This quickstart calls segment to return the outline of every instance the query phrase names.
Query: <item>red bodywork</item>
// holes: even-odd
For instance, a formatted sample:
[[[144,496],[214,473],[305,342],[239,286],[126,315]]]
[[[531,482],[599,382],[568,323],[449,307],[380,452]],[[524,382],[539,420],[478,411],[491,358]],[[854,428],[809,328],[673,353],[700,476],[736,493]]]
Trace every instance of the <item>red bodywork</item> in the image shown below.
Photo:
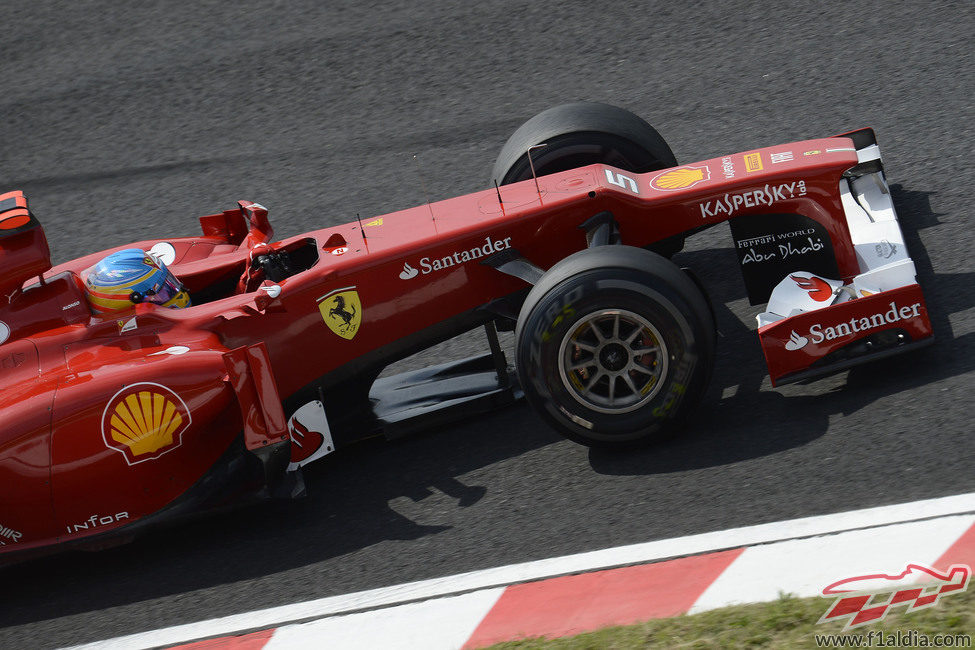
[[[115,248],[51,268],[44,233],[36,222],[24,223],[26,200],[12,233],[0,240],[0,320],[10,331],[0,342],[0,484],[0,554],[91,537],[165,514],[242,440],[240,454],[260,457],[266,474],[284,470],[270,458],[288,447],[287,417],[302,398],[354,377],[364,356],[377,368],[401,356],[397,341],[411,340],[414,349],[430,330],[440,339],[452,334],[449,323],[468,329],[471,314],[496,299],[519,294],[528,284],[481,262],[489,255],[510,249],[543,270],[588,244],[581,224],[602,210],[613,213],[623,244],[642,247],[742,215],[793,213],[813,219],[827,231],[842,280],[861,272],[836,188],[842,174],[859,162],[849,139],[842,137],[794,143],[676,167],[678,175],[638,174],[596,164],[536,179],[501,187],[479,192],[354,223],[319,230],[273,244],[265,209],[246,201],[237,209],[201,218],[203,236],[138,242],[125,247],[148,248],[167,241],[176,249],[171,269],[195,296],[209,292],[207,301],[179,311],[141,303],[131,314],[100,321],[88,309],[79,275]],[[779,352],[799,317],[825,323],[826,311],[843,307],[837,321],[886,310],[890,302],[922,305],[919,314],[902,319],[914,337],[930,336],[930,327],[917,286],[786,319],[760,331],[773,378],[807,367],[831,350],[813,345],[800,354]],[[253,255],[267,249],[301,251],[306,268],[276,283],[243,276]],[[124,431],[154,427],[171,436],[134,445]],[[758,153],[767,164],[753,172],[744,157]],[[768,164],[772,152],[793,151],[792,160]],[[730,158],[733,177],[722,173]]]

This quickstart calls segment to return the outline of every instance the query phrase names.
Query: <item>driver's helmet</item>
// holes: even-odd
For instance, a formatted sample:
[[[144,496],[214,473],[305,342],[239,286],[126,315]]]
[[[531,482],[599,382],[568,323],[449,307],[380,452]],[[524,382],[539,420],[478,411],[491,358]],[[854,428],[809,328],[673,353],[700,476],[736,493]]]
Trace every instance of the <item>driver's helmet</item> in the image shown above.
[[[85,280],[86,294],[92,310],[99,317],[130,310],[135,303],[148,302],[167,307],[183,308],[191,305],[190,297],[180,282],[160,259],[140,249],[133,248],[117,251],[107,256],[90,269]]]

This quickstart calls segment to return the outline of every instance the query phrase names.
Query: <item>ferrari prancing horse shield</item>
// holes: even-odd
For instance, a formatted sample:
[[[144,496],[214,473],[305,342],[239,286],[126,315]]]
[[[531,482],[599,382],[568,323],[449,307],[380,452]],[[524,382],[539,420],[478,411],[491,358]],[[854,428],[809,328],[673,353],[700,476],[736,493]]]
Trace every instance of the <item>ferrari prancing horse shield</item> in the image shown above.
[[[354,286],[335,290],[318,299],[317,303],[324,322],[334,333],[343,338],[349,340],[353,339],[357,332],[361,323],[362,315],[361,303],[357,292]]]

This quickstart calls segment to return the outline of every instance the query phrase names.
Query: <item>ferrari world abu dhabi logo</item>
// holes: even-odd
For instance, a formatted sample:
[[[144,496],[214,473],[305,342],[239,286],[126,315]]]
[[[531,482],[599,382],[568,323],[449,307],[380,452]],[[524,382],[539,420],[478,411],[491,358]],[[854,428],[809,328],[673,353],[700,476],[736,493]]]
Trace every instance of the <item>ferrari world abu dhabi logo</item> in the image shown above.
[[[893,608],[904,606],[907,613],[936,605],[941,598],[963,592],[967,589],[971,574],[971,567],[967,565],[951,565],[948,570],[943,572],[918,564],[908,564],[901,573],[893,575],[880,573],[855,576],[837,581],[824,588],[821,593],[822,598],[833,598],[834,602],[818,622],[845,621],[843,631],[883,620]]]
[[[684,166],[673,168],[655,176],[650,182],[650,186],[654,189],[668,191],[689,188],[699,183],[710,179],[710,169],[705,165],[703,166]]]
[[[352,340],[358,332],[362,318],[362,305],[355,287],[349,287],[335,290],[317,300],[318,307],[324,321],[331,331],[344,339]]]
[[[183,435],[193,421],[186,403],[172,390],[157,383],[143,382],[127,386],[113,396],[103,412],[102,425],[102,435],[106,446],[121,453],[129,466],[157,458],[181,445]]]

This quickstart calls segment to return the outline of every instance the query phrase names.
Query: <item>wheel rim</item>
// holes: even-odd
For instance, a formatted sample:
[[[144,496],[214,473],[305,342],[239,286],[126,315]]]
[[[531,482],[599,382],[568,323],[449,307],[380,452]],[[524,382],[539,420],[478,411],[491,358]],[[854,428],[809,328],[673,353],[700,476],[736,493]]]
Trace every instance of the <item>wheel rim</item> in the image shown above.
[[[618,414],[633,411],[647,403],[659,392],[668,369],[668,352],[660,332],[644,317],[626,310],[607,309],[588,314],[577,320],[567,331],[559,348],[559,367],[561,379],[567,391],[582,405],[596,412]]]

